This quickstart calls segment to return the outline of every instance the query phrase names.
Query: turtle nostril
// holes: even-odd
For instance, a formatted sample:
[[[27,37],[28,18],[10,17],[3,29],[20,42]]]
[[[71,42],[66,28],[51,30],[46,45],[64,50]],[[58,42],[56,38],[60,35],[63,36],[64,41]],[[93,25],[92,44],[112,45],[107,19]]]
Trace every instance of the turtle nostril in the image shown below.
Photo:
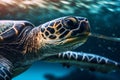
[[[87,17],[85,20],[86,21],[88,21]]]

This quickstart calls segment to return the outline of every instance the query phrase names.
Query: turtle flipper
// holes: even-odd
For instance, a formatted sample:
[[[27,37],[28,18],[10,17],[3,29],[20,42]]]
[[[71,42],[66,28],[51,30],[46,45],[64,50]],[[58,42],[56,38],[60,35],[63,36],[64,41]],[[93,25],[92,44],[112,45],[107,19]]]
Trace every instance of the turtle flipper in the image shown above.
[[[0,56],[0,80],[11,80],[12,76],[12,70],[11,72],[12,67],[10,62],[5,58],[2,56]]]
[[[11,73],[6,67],[2,66],[0,66],[0,80],[11,80],[12,76],[11,78]]]
[[[108,72],[120,70],[120,64],[117,62],[104,57],[92,54],[80,52],[67,51],[67,52],[60,53],[58,54],[54,54],[44,55],[44,56],[41,60],[49,62],[56,62],[63,63],[67,63],[71,65],[72,63],[72,65],[76,65],[81,68],[83,69],[87,69],[91,71],[96,71],[105,73]]]

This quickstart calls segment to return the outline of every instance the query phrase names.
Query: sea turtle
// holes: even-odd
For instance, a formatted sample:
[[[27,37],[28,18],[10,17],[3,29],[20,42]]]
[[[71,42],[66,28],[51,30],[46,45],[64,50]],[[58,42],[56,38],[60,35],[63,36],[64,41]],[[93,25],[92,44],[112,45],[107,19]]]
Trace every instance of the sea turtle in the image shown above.
[[[39,27],[34,27],[34,25],[28,21],[23,21],[5,20],[1,20],[0,23],[0,80],[9,80],[15,76],[16,76],[24,71],[28,68],[29,68],[31,64],[35,61],[39,60],[51,62],[58,62],[64,64],[70,64],[79,65],[79,67],[87,69],[93,71],[107,72],[112,71],[118,70],[120,69],[120,65],[119,63],[104,57],[92,54],[80,52],[76,52],[70,51],[68,50],[72,50],[85,43],[87,39],[90,34],[90,26],[88,21],[87,18],[83,17],[75,16],[65,16],[45,23],[38,26]]]

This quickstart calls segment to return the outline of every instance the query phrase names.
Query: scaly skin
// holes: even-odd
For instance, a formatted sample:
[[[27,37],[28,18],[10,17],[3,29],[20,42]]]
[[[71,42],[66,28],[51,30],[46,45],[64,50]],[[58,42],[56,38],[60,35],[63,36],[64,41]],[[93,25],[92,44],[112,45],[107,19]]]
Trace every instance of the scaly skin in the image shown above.
[[[73,17],[69,16],[66,16],[68,17],[63,17],[47,22],[44,24],[39,25],[39,26],[34,28],[34,26],[30,24],[32,23],[27,23],[27,25],[26,26],[24,22],[21,23],[25,25],[20,26],[18,25],[17,24],[15,28],[13,25],[12,29],[8,30],[7,32],[14,31],[15,33],[15,30],[19,32],[15,37],[14,35],[13,32],[9,33],[13,35],[10,35],[5,32],[4,35],[0,35],[3,39],[4,40],[0,42],[0,55],[2,55],[1,60],[2,58],[0,65],[0,74],[2,79],[5,80],[9,77],[9,80],[10,80],[11,77],[9,76],[10,74],[12,77],[16,76],[26,70],[34,61],[41,60],[43,61],[65,63],[70,64],[77,65],[80,67],[94,71],[105,72],[107,72],[119,70],[120,67],[118,63],[109,59],[96,55],[84,53],[80,53],[69,51],[67,50],[72,50],[80,46],[86,42],[88,37],[90,33],[90,27],[89,23],[87,19],[83,17],[79,17],[75,16]],[[22,28],[20,27],[24,27],[23,29],[19,30],[16,28]],[[13,37],[14,36],[14,40],[9,38]],[[5,37],[6,33],[9,37]],[[1,74],[4,72],[6,75]],[[4,62],[4,61],[8,61],[9,62]],[[13,74],[11,75],[11,71]],[[2,33],[4,31],[3,29]],[[9,41],[8,41],[9,39],[11,40]],[[11,63],[10,65],[8,64]],[[2,64],[7,64],[5,65]]]
[[[11,62],[2,56],[0,54],[0,80],[10,80],[12,77],[12,69],[13,67]]]

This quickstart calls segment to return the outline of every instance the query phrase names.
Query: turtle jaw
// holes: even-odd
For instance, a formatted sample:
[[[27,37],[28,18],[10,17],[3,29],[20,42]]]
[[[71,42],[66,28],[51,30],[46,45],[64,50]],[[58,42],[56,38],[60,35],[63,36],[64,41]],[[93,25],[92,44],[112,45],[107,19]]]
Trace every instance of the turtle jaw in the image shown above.
[[[77,48],[86,42],[86,41],[88,37],[86,36],[83,38],[84,37],[80,38],[81,37],[68,38],[61,41],[61,40],[48,41],[44,42],[45,43],[41,45],[43,45],[38,51],[38,53],[41,53],[40,56],[41,57],[45,55],[46,54],[57,54],[61,52],[64,52],[69,50],[69,51]]]
[[[84,34],[86,35],[78,36],[80,37],[76,36],[78,37],[72,37],[62,40],[63,41],[58,44],[61,45],[67,50],[72,50],[77,48],[82,45],[87,41],[88,37],[88,35]]]

